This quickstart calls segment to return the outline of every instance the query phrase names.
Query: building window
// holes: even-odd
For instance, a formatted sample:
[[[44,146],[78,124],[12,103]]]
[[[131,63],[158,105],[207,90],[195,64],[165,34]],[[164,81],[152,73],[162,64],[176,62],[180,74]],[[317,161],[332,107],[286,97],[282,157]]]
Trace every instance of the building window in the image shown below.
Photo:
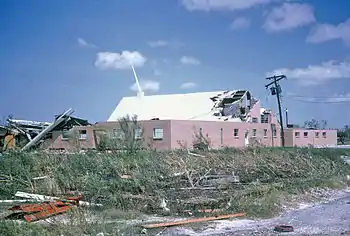
[[[234,129],[234,137],[238,137],[239,135],[239,129]]]
[[[267,135],[267,129],[264,129],[263,131],[263,135],[266,139]]]
[[[163,138],[163,134],[164,132],[162,128],[154,128],[153,131],[153,139],[156,140],[162,140]]]
[[[268,114],[264,114],[262,115],[261,116],[261,123],[268,123]]]
[[[220,131],[220,142],[222,146],[223,144],[223,128],[221,128]]]
[[[79,139],[82,140],[87,140],[88,136],[87,138],[87,130],[79,130],[78,133],[79,131],[78,136],[79,134]]]
[[[308,137],[308,132],[304,132],[304,138]]]
[[[326,132],[322,132],[323,139],[324,138],[328,137],[327,136],[327,133]]]
[[[300,137],[300,132],[295,132],[295,137],[298,138]]]
[[[69,130],[67,129],[65,129],[61,131],[62,139],[63,140],[68,140],[69,138]]]
[[[272,131],[273,138],[274,137],[278,136],[277,135],[277,132],[276,125],[274,124],[271,125]]]
[[[123,131],[120,129],[113,129],[112,138],[120,139],[124,139],[123,138],[124,134],[123,136]]]
[[[136,128],[135,131],[135,139],[141,139],[142,137],[142,129],[140,128]]]
[[[252,123],[258,123],[258,118],[254,117],[252,119]]]
[[[252,129],[252,137],[256,137],[257,130],[256,129]]]
[[[319,138],[319,132],[315,132],[315,137],[318,138]]]

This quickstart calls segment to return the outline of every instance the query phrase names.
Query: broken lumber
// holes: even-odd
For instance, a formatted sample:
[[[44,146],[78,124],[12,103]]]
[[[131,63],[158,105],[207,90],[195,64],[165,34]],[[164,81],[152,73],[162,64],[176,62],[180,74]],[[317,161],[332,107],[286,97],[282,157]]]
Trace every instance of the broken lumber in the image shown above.
[[[23,203],[30,202],[34,202],[37,200],[31,199],[33,200],[28,199],[24,200],[13,199],[15,200],[0,200],[0,203]]]
[[[211,221],[218,220],[227,219],[235,217],[240,217],[245,215],[245,213],[234,213],[236,214],[231,214],[218,216],[210,217],[199,218],[184,220],[172,222],[159,223],[153,224],[143,225],[142,227],[147,229],[163,227],[169,227],[174,226],[187,224],[194,223]]]
[[[22,192],[18,191],[19,192],[16,192],[15,196],[18,197],[30,199],[34,199],[38,201],[49,201],[60,200],[60,198],[56,197],[42,195],[38,194],[34,194]],[[102,204],[94,204],[87,202],[83,201],[79,201],[79,205],[82,206],[102,206]]]
[[[11,219],[20,217],[21,218],[23,217],[27,222],[31,222],[40,220],[48,218],[56,215],[65,213],[71,209],[73,205],[77,205],[79,201],[79,197],[74,197],[76,203],[72,202],[64,202],[59,200],[44,202],[36,204],[26,204],[16,205],[8,209],[9,210],[13,212],[13,213],[5,217],[5,219]]]

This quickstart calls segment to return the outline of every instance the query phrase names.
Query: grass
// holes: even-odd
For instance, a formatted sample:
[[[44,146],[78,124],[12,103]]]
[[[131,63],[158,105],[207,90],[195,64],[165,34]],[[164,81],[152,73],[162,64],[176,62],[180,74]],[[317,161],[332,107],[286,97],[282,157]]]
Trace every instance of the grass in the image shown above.
[[[229,149],[198,152],[201,156],[190,156],[184,150],[161,152],[151,151],[119,152],[109,153],[92,151],[74,154],[50,154],[42,152],[25,152],[13,151],[4,153],[0,163],[1,176],[0,193],[1,199],[12,199],[16,191],[33,192],[56,196],[67,196],[77,192],[81,193],[86,201],[104,204],[102,208],[88,210],[88,214],[98,217],[98,221],[87,222],[80,209],[70,214],[70,223],[63,226],[60,221],[50,225],[36,224],[18,224],[14,222],[0,222],[0,235],[95,235],[101,232],[108,232],[113,235],[120,235],[122,230],[127,235],[134,235],[140,232],[141,228],[115,223],[107,224],[107,220],[132,219],[142,214],[165,214],[159,206],[162,199],[166,199],[171,217],[188,216],[187,210],[191,210],[194,215],[209,215],[202,213],[194,213],[199,209],[209,208],[214,209],[224,209],[222,213],[245,212],[248,217],[270,217],[279,213],[286,202],[304,194],[312,188],[329,188],[338,189],[346,187],[345,177],[350,174],[350,165],[344,163],[340,156],[350,155],[349,150],[341,149],[279,148],[261,148],[257,147],[243,150]],[[233,175],[239,176],[240,184],[233,184],[229,182],[209,183],[217,190],[189,189],[193,185],[203,188],[205,176],[212,175]],[[34,182],[33,177],[49,176],[49,178]],[[133,179],[122,179],[121,175],[130,175]]]

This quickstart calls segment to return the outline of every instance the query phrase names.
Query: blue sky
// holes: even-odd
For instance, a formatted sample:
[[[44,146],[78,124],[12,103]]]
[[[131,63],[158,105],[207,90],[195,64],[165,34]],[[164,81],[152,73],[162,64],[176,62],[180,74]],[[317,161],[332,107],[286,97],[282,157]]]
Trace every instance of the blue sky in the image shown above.
[[[349,122],[350,112],[350,13],[347,0],[302,1],[286,0],[145,0],[89,0],[81,1],[59,0],[17,0],[1,0],[0,5],[0,70],[1,80],[0,115],[5,116],[12,113],[16,118],[51,121],[54,115],[71,107],[76,110],[75,115],[94,121],[106,120],[122,97],[136,95],[132,72],[128,62],[133,62],[146,94],[157,94],[195,92],[229,89],[248,89],[261,100],[264,106],[277,110],[276,99],[268,94],[264,86],[267,82],[264,77],[283,72],[289,79],[281,82],[284,94],[283,105],[289,110],[290,122],[301,123],[310,118],[326,119],[331,127],[340,127]]]

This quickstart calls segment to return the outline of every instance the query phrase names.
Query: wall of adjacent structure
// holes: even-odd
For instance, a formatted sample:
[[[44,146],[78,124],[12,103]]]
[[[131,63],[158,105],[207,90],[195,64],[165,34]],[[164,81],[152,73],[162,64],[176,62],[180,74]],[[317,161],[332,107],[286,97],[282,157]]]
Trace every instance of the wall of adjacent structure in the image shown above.
[[[46,142],[46,148],[51,149],[63,150],[72,151],[78,149],[92,149],[96,148],[96,145],[94,135],[94,127],[92,126],[78,126],[73,129],[71,133],[76,137],[74,140],[73,136],[71,139],[64,139],[62,135],[62,131],[53,131],[52,134],[52,140],[47,140]],[[86,138],[79,138],[78,134],[80,129],[81,130],[86,130],[87,136],[86,134]]]
[[[333,146],[337,145],[337,130],[324,129],[320,130],[314,130],[298,128],[288,128],[290,129],[286,129],[286,140],[288,140],[286,143],[287,146],[297,146],[301,147],[312,146],[316,147],[329,146]],[[304,135],[305,132],[308,135]],[[325,136],[323,135],[325,132]],[[318,132],[318,137],[317,135]]]

